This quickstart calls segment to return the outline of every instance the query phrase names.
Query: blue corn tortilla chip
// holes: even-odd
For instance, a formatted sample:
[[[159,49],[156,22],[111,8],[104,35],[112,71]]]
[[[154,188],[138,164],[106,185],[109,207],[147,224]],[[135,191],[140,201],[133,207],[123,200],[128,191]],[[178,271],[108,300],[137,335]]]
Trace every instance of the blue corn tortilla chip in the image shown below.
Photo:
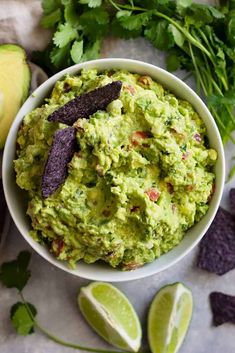
[[[47,119],[51,122],[60,122],[68,125],[72,125],[80,118],[87,118],[98,110],[102,110],[106,109],[107,105],[113,101],[119,98],[122,85],[122,81],[115,81],[111,83],[84,94],[81,95],[70,101],[60,108],[52,113]]]
[[[213,316],[213,324],[216,326],[229,322],[235,324],[235,296],[228,295],[220,292],[212,292],[209,297],[210,301],[211,308]]]
[[[235,212],[235,188],[231,188],[233,189],[230,189],[229,196],[230,205],[232,212]]]
[[[55,192],[59,187],[63,183],[67,176],[67,165],[71,160],[76,150],[76,131],[73,127],[69,127],[62,130],[59,130],[55,132],[52,145],[49,154],[44,170],[42,178],[42,197],[46,198]]]
[[[200,243],[199,248],[199,252],[197,260],[197,266],[202,269],[221,275],[235,268],[235,220],[233,216],[227,211],[221,208],[220,207],[213,222],[209,229]]]

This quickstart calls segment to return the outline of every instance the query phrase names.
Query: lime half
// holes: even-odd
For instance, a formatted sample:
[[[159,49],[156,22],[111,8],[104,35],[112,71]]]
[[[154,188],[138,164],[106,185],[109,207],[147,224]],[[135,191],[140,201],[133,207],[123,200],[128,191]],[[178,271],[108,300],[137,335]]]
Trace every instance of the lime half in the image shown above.
[[[190,290],[181,283],[177,283],[163,287],[158,293],[157,293],[150,307],[148,318],[148,339],[152,353],[176,353],[179,349],[185,337],[191,319],[193,307],[193,298]]]
[[[82,288],[78,297],[78,303],[81,311],[85,318],[94,330],[107,341],[112,345],[124,350],[127,350],[136,352],[139,350],[142,335],[140,323],[137,315],[133,307],[125,295],[122,293],[115,287],[107,283],[98,282],[94,282],[85,287]]]

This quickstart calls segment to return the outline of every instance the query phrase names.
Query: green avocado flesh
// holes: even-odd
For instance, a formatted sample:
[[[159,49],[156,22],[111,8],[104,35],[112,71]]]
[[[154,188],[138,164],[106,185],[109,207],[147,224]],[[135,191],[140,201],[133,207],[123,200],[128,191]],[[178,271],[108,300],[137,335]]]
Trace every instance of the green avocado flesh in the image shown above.
[[[131,270],[151,261],[175,247],[182,240],[186,231],[202,218],[208,210],[208,204],[213,188],[215,177],[213,170],[217,157],[216,151],[209,148],[205,125],[193,108],[188,102],[178,99],[170,92],[147,76],[142,76],[123,71],[110,71],[99,73],[94,69],[89,71],[84,70],[78,75],[65,77],[56,83],[51,95],[45,104],[26,115],[18,134],[18,145],[17,158],[14,163],[17,183],[21,188],[27,190],[28,198],[28,213],[32,221],[32,237],[38,241],[47,245],[58,259],[67,261],[73,268],[81,258],[87,263],[103,260],[114,267]],[[109,83],[116,80],[122,81],[122,88],[120,98],[110,103],[105,111],[98,111],[87,119],[78,119],[74,125],[77,131],[77,140],[80,150],[75,153],[68,167],[68,177],[59,189],[50,197],[42,199],[41,180],[54,132],[58,129],[64,129],[66,125],[47,121],[48,115],[78,95]]]
[[[0,148],[3,148],[5,143],[6,138],[11,125],[19,109],[27,97],[29,91],[31,76],[29,67],[26,61],[26,54],[23,48],[17,45],[11,44],[4,44],[0,46]]]

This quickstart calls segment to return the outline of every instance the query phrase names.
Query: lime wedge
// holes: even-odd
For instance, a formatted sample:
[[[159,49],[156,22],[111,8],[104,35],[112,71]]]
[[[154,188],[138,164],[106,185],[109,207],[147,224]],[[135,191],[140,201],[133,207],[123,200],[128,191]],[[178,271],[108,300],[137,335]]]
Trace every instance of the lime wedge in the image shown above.
[[[84,317],[95,331],[112,345],[124,350],[137,352],[139,349],[142,335],[140,323],[137,315],[133,307],[125,295],[122,293],[115,287],[107,283],[98,282],[94,282],[85,287],[82,288],[78,297],[78,303],[81,311]]]
[[[148,318],[148,339],[152,353],[176,353],[179,349],[187,332],[191,320],[193,305],[193,299],[190,290],[181,283],[177,283],[163,287],[158,293],[157,293],[150,307]]]

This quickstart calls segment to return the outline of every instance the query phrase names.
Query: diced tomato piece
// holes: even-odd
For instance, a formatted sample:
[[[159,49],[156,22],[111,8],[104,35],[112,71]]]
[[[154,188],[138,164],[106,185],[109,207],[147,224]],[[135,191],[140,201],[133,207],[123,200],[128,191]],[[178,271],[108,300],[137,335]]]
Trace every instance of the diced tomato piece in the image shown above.
[[[140,138],[144,138],[143,139],[148,137],[148,133],[144,131],[135,131],[133,134],[133,136]]]
[[[190,154],[189,152],[186,152],[182,154],[182,160],[186,160]]]
[[[160,195],[160,194],[156,189],[152,188],[147,191],[146,192],[146,193],[151,201],[155,201],[153,202],[157,201]]]
[[[134,87],[130,85],[126,85],[128,86],[124,86],[124,90],[128,91],[131,95],[134,95],[136,91]]]
[[[139,144],[138,140],[132,139],[131,145],[132,144],[134,146],[140,145]]]
[[[52,249],[54,252],[56,257],[58,257],[63,250],[65,245],[65,244],[63,240],[55,239],[52,242]]]
[[[149,137],[147,132],[141,131],[135,131],[132,135],[131,142],[132,140],[132,145],[137,146],[139,144],[140,140],[144,139]]]

